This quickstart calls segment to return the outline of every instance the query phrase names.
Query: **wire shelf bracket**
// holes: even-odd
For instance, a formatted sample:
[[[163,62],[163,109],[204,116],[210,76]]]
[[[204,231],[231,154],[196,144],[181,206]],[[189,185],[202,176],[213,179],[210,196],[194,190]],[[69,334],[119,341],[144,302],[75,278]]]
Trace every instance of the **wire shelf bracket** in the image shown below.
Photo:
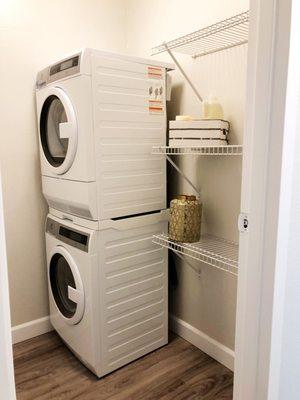
[[[167,160],[182,177],[194,190],[200,198],[200,190],[196,186],[179,167],[173,160],[170,156],[173,155],[206,155],[213,156],[226,155],[231,156],[238,155],[242,155],[243,146],[239,145],[228,145],[224,146],[214,146],[192,147],[180,147],[158,146],[152,146],[152,154],[161,154],[165,156]]]
[[[173,251],[176,255],[178,257],[188,265],[198,276],[198,278],[202,278],[201,277],[202,270],[200,268],[196,268],[187,258],[189,258],[179,252],[173,249]]]
[[[162,45],[164,45],[166,50],[182,75],[191,88],[194,93],[199,101],[202,103],[203,101],[203,99],[199,92],[191,80],[186,73],[181,65],[177,59],[169,48],[166,42]]]
[[[199,198],[200,196],[200,191],[186,175],[177,165],[172,159],[170,156],[164,153],[164,154],[166,158],[170,163],[176,170],[186,181],[195,191],[197,194]]]
[[[181,243],[170,240],[166,234],[153,235],[153,243],[169,249],[173,251],[177,254],[182,254],[221,270],[236,276],[238,275],[238,246],[236,243],[228,241],[224,239],[215,237],[211,235],[203,235],[198,243]]]
[[[190,55],[194,58],[200,57],[245,44],[248,42],[249,22],[249,10],[224,20],[189,34],[168,42],[164,42],[159,46],[152,48],[152,56],[166,51],[172,59],[185,80],[191,88],[198,100],[202,103],[203,99],[198,90],[177,59],[174,55],[172,50]]]

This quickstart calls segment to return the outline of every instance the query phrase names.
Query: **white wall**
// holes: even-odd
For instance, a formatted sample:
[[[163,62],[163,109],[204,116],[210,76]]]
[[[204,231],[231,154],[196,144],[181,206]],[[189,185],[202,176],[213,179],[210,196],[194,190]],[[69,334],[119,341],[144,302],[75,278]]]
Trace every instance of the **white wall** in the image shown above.
[[[123,0],[54,0],[50,1],[40,0],[1,0],[0,5],[0,33],[1,55],[0,67],[1,85],[1,133],[0,158],[3,176],[5,213],[12,316],[12,324],[16,325],[48,315],[48,307],[45,266],[44,223],[47,208],[41,194],[41,185],[38,146],[38,137],[35,110],[34,85],[37,71],[69,52],[85,46],[115,51],[123,51],[125,44],[125,9]]]
[[[162,1],[128,0],[127,15],[127,51],[132,54],[149,56],[151,48],[163,42],[200,28],[248,9],[248,0],[212,0],[208,2],[203,0],[168,0]],[[234,348],[234,338],[236,299],[236,278],[205,265],[201,265],[203,275],[198,279],[193,270],[177,259],[178,287],[171,292],[171,312],[178,317],[207,335],[232,349]],[[213,158],[187,157],[183,159],[177,160],[188,175],[201,188],[204,207],[204,219],[203,230],[230,240],[238,241],[237,218],[240,208],[241,158]],[[231,143],[238,144],[243,143],[243,131],[246,77],[247,46],[243,46],[195,60],[185,55],[177,55],[179,59],[204,98],[211,93],[217,96],[223,105],[225,116],[232,124]],[[171,105],[169,109],[169,118],[173,119],[177,113],[201,116],[201,106],[188,86],[184,82],[179,73],[175,71]],[[178,177],[176,172],[172,171],[169,180],[172,196],[183,192],[192,194],[191,188]],[[161,54],[155,57],[169,61],[168,55]]]
[[[208,3],[203,0],[152,0],[109,0],[56,0],[49,2],[35,0],[5,0],[0,3],[1,53],[1,86],[3,102],[1,119],[2,123],[0,157],[3,171],[4,193],[12,315],[12,324],[16,325],[48,315],[44,244],[44,221],[46,213],[46,206],[41,194],[41,186],[34,95],[34,84],[37,71],[75,49],[86,46],[115,51],[126,51],[134,55],[149,56],[151,47],[173,38],[247,9],[249,0],[212,0]],[[233,349],[236,299],[236,279],[202,264],[203,273],[200,280],[195,278],[194,272],[177,261],[177,268],[179,284],[171,298],[171,310],[175,315],[206,334]],[[204,230],[229,239],[237,240],[236,220],[239,211],[240,193],[241,159],[188,158],[181,161],[185,170],[201,188],[204,207]],[[247,45],[193,61],[189,56],[179,56],[181,61],[193,78],[203,96],[207,96],[212,93],[218,96],[224,107],[225,115],[232,124],[232,143],[242,143],[244,96]],[[202,108],[179,74],[175,71],[173,97],[169,110],[171,119],[180,112],[199,116]],[[179,192],[192,192],[172,171],[170,182],[173,188],[178,187],[178,191],[173,190],[173,195]],[[162,55],[158,57],[169,61],[168,56]]]

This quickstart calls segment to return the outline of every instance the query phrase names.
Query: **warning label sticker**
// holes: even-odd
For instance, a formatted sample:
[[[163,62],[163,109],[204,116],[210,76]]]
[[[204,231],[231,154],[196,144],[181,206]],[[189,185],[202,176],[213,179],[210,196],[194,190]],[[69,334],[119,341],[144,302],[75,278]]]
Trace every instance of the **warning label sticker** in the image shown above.
[[[163,69],[159,67],[148,66],[148,77],[151,79],[162,79],[163,77]]]
[[[161,101],[149,100],[149,111],[150,113],[159,114],[163,114],[164,110],[163,106],[163,102]]]

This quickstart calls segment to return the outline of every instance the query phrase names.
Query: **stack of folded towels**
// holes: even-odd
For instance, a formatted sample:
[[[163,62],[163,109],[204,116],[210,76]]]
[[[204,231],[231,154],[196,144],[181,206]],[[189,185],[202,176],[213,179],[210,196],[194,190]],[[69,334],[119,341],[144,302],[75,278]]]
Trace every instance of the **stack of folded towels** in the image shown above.
[[[184,120],[175,120],[169,122],[169,147],[191,147],[214,146],[223,146],[228,144],[228,137],[230,126],[229,122],[221,119],[188,119]]]

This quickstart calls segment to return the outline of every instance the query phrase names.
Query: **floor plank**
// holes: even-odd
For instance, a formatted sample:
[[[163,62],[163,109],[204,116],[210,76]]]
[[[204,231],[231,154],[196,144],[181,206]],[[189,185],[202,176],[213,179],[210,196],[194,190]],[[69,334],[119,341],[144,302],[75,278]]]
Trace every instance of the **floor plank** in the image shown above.
[[[174,334],[170,334],[169,344],[99,380],[77,360],[55,333],[51,332],[18,344],[14,346],[14,356],[17,396],[18,400],[125,400],[232,400],[233,373],[189,343]]]

